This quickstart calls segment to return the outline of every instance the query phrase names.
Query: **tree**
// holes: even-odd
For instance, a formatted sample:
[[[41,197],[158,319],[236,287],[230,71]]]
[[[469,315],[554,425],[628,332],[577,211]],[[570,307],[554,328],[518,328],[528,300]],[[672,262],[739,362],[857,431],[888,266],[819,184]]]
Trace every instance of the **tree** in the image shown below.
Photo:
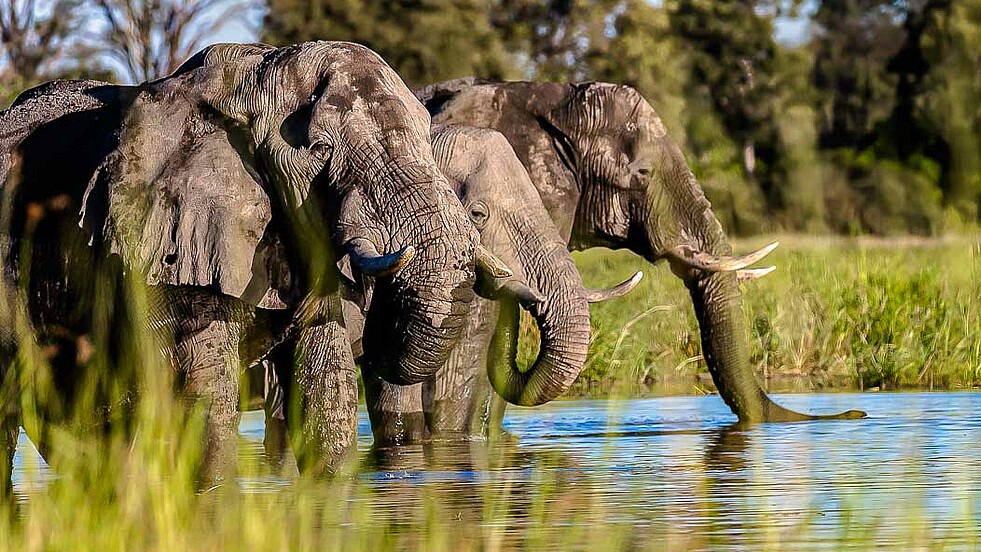
[[[48,4],[49,13],[43,14],[36,0],[7,0],[0,8],[0,42],[3,46],[2,60],[4,64],[0,71],[0,84],[11,85],[15,82],[25,85],[35,84],[42,77],[55,71],[58,63],[66,63],[65,48],[79,25],[78,16],[81,0],[58,0]]]
[[[614,35],[615,20],[625,13],[627,3],[639,8],[640,3],[615,0],[500,0],[498,9],[494,11],[493,25],[511,51],[518,52],[525,61],[525,74],[541,80],[568,81],[580,81],[592,78],[592,62],[602,56],[609,38]]]
[[[812,20],[816,28],[816,36],[811,44],[815,54],[813,85],[818,94],[820,119],[821,145],[825,148],[865,148],[874,140],[872,133],[876,125],[887,118],[895,101],[895,78],[885,71],[886,65],[902,45],[903,31],[896,23],[903,15],[893,0],[823,0]]]
[[[906,3],[902,26],[905,36],[902,46],[889,61],[886,69],[897,76],[896,101],[889,118],[883,125],[879,143],[887,146],[886,153],[933,178],[943,190],[945,203],[966,220],[977,220],[981,198],[981,163],[976,156],[981,149],[981,117],[979,97],[981,93],[981,55],[977,52],[981,34],[981,4],[974,2],[954,2],[950,0],[922,0]],[[929,164],[939,165],[939,173],[932,170]]]
[[[490,27],[491,2],[480,0],[415,0],[408,2],[389,0],[270,0],[261,40],[274,44],[287,44],[316,39],[354,41],[365,45],[379,53],[411,87],[415,87],[450,78],[472,75],[491,78],[514,77],[514,62],[505,50],[499,37]]]
[[[159,78],[170,73],[202,46],[219,30],[234,20],[243,20],[254,4],[248,0],[92,0],[102,23],[101,27],[94,35],[93,42],[98,50],[117,63],[119,77],[130,82],[140,82]]]
[[[668,15],[669,31],[676,38],[678,51],[684,52],[688,60],[688,84],[684,94],[688,115],[688,150],[695,155],[693,167],[714,206],[729,228],[737,233],[756,232],[766,224],[762,213],[780,199],[781,173],[777,170],[781,136],[777,104],[783,101],[778,86],[778,69],[782,51],[775,41],[773,21],[779,11],[776,3],[753,0],[714,2],[702,0],[677,0],[663,4]]]

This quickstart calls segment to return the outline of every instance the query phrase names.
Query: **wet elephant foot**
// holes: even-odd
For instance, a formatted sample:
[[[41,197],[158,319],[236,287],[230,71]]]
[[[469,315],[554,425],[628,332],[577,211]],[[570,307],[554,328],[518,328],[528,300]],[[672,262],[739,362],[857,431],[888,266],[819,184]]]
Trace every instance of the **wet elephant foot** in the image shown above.
[[[331,321],[325,324],[304,329],[296,343],[293,358],[293,374],[288,379],[281,373],[280,381],[290,381],[290,390],[286,395],[286,419],[290,441],[301,473],[330,477],[344,473],[356,455],[358,391],[357,376],[345,328],[339,321]]]
[[[234,487],[237,460],[238,422],[237,416],[233,421],[226,421],[219,423],[209,421],[205,433],[205,447],[203,459],[197,474],[197,486],[200,491],[210,491],[218,487]]]
[[[298,475],[297,463],[289,447],[288,428],[285,419],[278,417],[266,417],[263,443],[265,459],[273,473],[282,477]]]
[[[423,412],[422,393],[422,384],[404,386],[392,384],[385,381],[366,367],[361,370],[365,388],[365,400],[371,423],[375,446],[379,447],[415,444],[427,441],[430,436],[426,418]]]
[[[189,400],[204,402],[206,417],[203,444],[202,461],[197,474],[198,489],[207,490],[233,480],[236,469],[239,414],[239,380],[238,339],[240,327],[239,323],[220,320],[213,320],[203,329],[179,340],[177,348],[178,359],[185,376],[185,391]]]
[[[426,442],[430,437],[424,414],[420,411],[412,412],[399,412],[383,411],[376,414],[372,421],[372,429],[375,441],[379,446],[396,446]]]
[[[274,473],[280,476],[294,476],[298,474],[296,462],[289,448],[288,427],[285,417],[284,391],[277,372],[276,365],[281,364],[289,365],[292,361],[292,350],[288,350],[285,357],[282,351],[275,351],[271,358],[262,363],[262,383],[258,384],[263,390],[265,420],[263,446],[266,463]],[[255,370],[250,371],[254,374],[261,371]]]

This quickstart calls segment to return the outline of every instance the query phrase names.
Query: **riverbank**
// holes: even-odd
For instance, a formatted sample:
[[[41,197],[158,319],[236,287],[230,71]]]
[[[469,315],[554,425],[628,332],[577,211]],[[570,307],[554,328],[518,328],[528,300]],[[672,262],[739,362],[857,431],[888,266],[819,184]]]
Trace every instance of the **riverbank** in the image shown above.
[[[778,236],[736,241],[734,250],[744,252],[777,240],[782,245],[759,265],[776,264],[777,270],[766,277],[743,284],[744,305],[753,362],[761,382],[772,391],[937,389],[975,388],[981,384],[981,236],[934,239],[855,238]],[[698,329],[687,291],[665,265],[652,266],[630,252],[595,249],[574,254],[587,287],[608,286],[641,269],[646,277],[629,297],[592,306],[593,340],[587,365],[568,397],[638,397],[667,394],[695,394],[715,392],[700,352]],[[534,332],[531,322],[525,319],[524,333]],[[535,351],[522,350],[527,360]]]

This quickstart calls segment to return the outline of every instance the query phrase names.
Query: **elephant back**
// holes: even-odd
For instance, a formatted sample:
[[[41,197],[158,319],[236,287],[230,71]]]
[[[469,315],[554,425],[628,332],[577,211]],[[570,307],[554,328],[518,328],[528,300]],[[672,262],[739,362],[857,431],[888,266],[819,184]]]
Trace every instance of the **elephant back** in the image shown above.
[[[96,81],[75,80],[49,82],[23,92],[7,110],[0,112],[0,197],[4,206],[3,233],[9,240],[5,257],[8,264],[15,262],[8,254],[15,255],[19,248],[18,244],[26,237],[42,241],[46,239],[45,232],[60,228],[79,233],[77,216],[88,180],[117,144],[118,128],[129,97],[130,87],[122,87]]]

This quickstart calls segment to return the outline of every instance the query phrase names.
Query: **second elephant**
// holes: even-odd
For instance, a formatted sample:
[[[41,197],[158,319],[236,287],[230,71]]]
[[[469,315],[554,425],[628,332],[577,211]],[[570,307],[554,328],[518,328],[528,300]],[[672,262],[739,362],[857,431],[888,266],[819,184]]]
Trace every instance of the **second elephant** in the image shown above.
[[[503,411],[501,400],[530,407],[556,399],[572,385],[585,363],[590,334],[588,303],[624,295],[639,281],[641,273],[609,290],[585,290],[573,259],[543,205],[527,173],[504,136],[494,130],[456,126],[433,128],[433,145],[435,158],[480,234],[480,243],[513,270],[513,276],[477,283],[492,300],[479,297],[471,304],[460,341],[440,370],[422,383],[406,386],[390,384],[362,364],[367,406],[376,444],[401,444],[429,439],[452,440],[484,436],[490,428],[498,425]],[[541,349],[533,365],[525,372],[517,367],[517,344],[520,307],[532,314],[541,332]],[[273,395],[268,405],[267,432],[276,435],[278,405]]]

